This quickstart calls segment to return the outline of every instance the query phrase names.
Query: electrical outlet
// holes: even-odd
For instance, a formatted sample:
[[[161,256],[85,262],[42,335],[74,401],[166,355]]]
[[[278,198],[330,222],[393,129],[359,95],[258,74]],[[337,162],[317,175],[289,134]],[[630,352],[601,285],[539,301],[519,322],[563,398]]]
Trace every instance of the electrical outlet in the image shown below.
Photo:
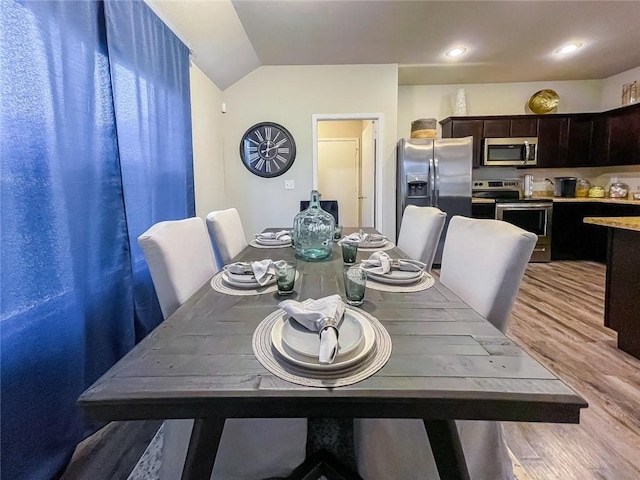
[[[285,180],[284,184],[284,188],[288,190],[296,188],[295,187],[294,180]]]

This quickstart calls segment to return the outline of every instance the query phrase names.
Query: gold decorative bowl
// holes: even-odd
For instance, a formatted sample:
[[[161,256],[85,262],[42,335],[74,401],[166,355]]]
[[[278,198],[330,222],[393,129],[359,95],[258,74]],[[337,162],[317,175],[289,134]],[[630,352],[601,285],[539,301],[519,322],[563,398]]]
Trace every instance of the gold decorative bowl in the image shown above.
[[[556,109],[559,103],[559,96],[554,90],[548,89],[544,89],[533,94],[528,101],[528,106],[531,111],[536,114],[546,114],[550,113]]]

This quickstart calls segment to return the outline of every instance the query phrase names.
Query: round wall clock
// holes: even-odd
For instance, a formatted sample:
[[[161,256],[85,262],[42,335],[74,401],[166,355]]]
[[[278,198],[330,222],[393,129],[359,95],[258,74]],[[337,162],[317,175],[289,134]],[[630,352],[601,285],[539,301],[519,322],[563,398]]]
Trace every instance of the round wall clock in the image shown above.
[[[243,134],[240,144],[240,156],[245,167],[254,174],[267,178],[276,177],[286,172],[294,162],[296,154],[296,147],[294,139],[288,130],[281,125],[271,122],[263,122],[252,126]]]

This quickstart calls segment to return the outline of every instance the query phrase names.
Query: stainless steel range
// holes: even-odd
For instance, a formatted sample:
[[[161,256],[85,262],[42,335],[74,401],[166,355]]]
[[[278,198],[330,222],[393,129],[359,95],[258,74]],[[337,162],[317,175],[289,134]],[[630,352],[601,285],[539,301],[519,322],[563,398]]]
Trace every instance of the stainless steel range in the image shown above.
[[[553,204],[552,200],[523,199],[521,194],[522,190],[520,179],[512,180],[473,180],[472,185],[472,197],[494,199],[496,203],[495,214],[495,219],[506,221],[537,235],[538,239],[531,257],[531,262],[549,262],[551,258],[551,239]]]

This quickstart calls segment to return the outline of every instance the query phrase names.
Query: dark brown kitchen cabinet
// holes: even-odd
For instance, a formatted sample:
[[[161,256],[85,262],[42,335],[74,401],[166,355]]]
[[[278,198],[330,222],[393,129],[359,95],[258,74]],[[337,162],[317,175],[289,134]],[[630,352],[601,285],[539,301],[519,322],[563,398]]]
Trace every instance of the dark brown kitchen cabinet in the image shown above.
[[[538,119],[538,167],[556,168],[561,167],[583,167],[594,166],[592,160],[592,136],[596,114],[579,114],[575,115],[557,115]]]
[[[510,118],[484,119],[484,127],[483,138],[503,138],[526,137],[536,137],[538,132],[538,119],[535,117],[529,117],[527,118]]]
[[[631,165],[640,165],[640,103],[624,107],[600,113],[496,116],[449,117],[441,121],[443,138],[473,137],[473,167],[481,166],[483,138],[538,137],[537,167],[547,168]]]
[[[488,120],[484,120],[483,138],[506,138],[510,137],[511,125],[511,121],[508,119],[492,119]]]
[[[446,122],[442,122],[442,138],[460,138],[469,136],[473,136],[473,160],[472,167],[479,167],[481,164],[481,153],[483,130],[483,120],[451,120]]]
[[[604,115],[595,115],[593,122],[591,148],[591,158],[593,166],[600,166],[607,165],[608,157],[608,118]]]
[[[613,217],[640,216],[640,205],[627,204],[629,205],[598,202],[555,202],[553,209],[552,232],[552,261],[559,260],[587,260],[605,263],[607,253],[607,229],[596,225],[583,223],[584,217]]]
[[[566,116],[553,116],[539,119],[538,124],[538,142],[537,167],[550,168],[566,166],[568,133],[569,118]]]
[[[592,137],[595,115],[586,114],[584,115],[570,116],[568,122],[568,129],[566,155],[566,161],[564,162],[567,167],[581,167],[596,166],[592,156]]]
[[[606,163],[608,165],[635,165],[640,164],[640,109],[640,105],[635,106],[626,107],[607,113],[607,124],[606,133],[608,137],[608,152]]]
[[[511,119],[510,124],[510,137],[537,137],[538,133],[538,119],[529,117],[525,118]]]

